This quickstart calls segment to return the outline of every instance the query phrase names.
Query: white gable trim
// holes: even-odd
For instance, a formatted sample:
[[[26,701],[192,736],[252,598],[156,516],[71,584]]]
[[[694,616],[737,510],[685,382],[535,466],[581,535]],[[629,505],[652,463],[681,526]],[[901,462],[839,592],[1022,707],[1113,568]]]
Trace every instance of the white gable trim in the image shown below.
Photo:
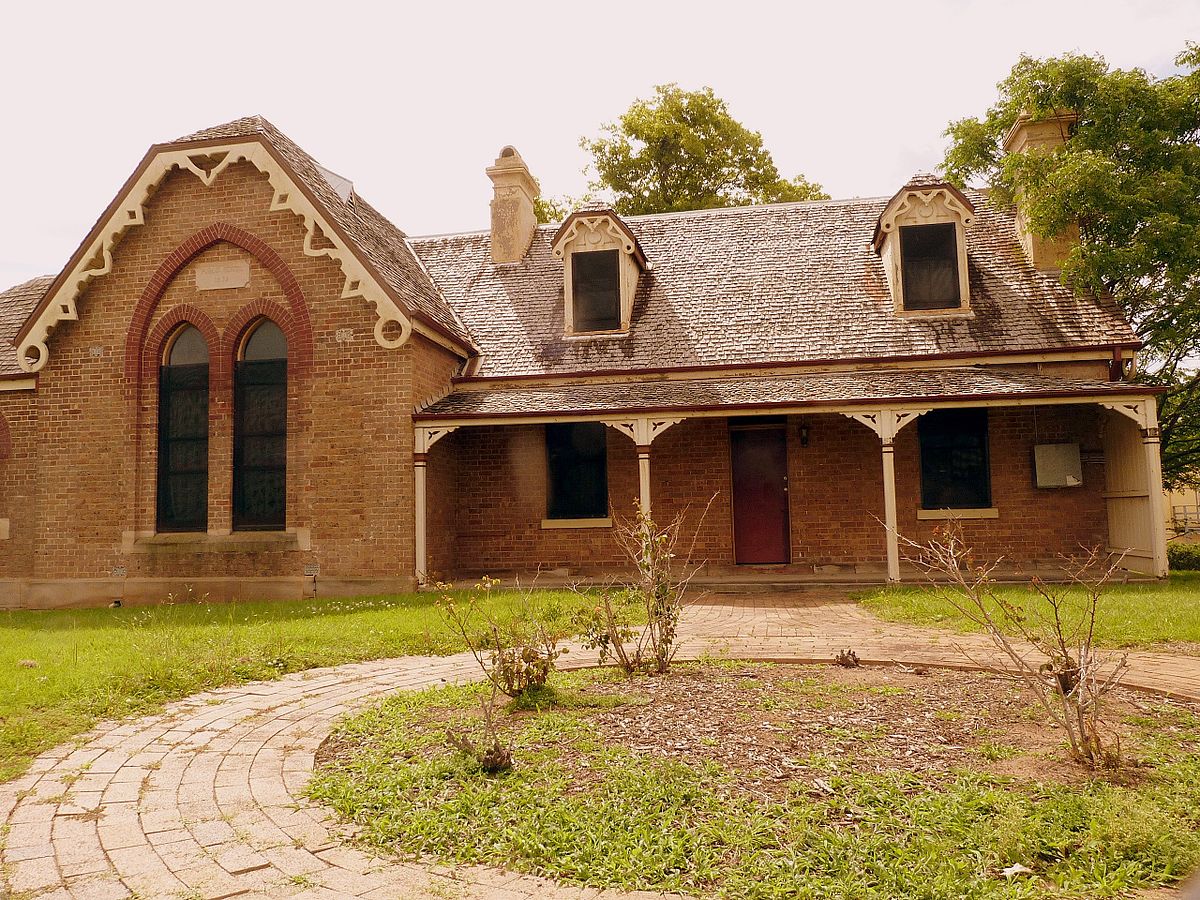
[[[181,150],[162,150],[156,153],[110,215],[100,223],[96,236],[51,298],[17,348],[18,363],[25,372],[37,373],[49,360],[48,335],[59,322],[78,319],[76,300],[91,280],[111,272],[113,248],[127,229],[145,224],[145,205],[162,180],[176,169],[193,173],[205,186],[211,186],[221,173],[236,162],[249,162],[267,177],[274,191],[270,210],[287,210],[302,218],[305,227],[304,254],[313,257],[327,256],[338,263],[345,277],[341,298],[360,297],[374,306],[377,317],[373,333],[378,344],[388,350],[404,346],[413,331],[411,319],[402,311],[288,173],[261,142],[253,141]],[[311,242],[318,227],[331,246],[314,250]],[[194,161],[219,157],[220,161],[207,172]],[[386,327],[399,326],[398,336],[385,338]]]

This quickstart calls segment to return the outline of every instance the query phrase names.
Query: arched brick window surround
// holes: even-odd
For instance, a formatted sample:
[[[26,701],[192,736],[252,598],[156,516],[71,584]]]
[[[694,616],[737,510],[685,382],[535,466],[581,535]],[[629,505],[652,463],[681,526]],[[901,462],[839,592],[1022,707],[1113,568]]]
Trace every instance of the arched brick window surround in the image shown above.
[[[229,243],[242,249],[256,258],[278,281],[287,299],[287,315],[274,317],[287,336],[289,344],[289,374],[295,377],[303,377],[311,366],[313,351],[311,325],[307,305],[295,276],[276,251],[258,237],[229,223],[213,223],[190,237],[165,258],[147,284],[135,307],[127,336],[125,355],[125,376],[129,383],[140,388],[149,373],[157,371],[157,357],[155,367],[148,370],[145,364],[147,348],[162,349],[146,339],[149,324],[166,288],[182,268],[201,252],[219,242]],[[211,373],[213,378],[223,378],[214,387],[227,386],[230,370],[229,351],[231,346],[212,343],[210,349],[215,366]],[[208,340],[210,335],[202,330]]]
[[[298,364],[293,362],[294,354],[299,352],[306,339],[306,331],[282,305],[268,300],[260,299],[252,302],[241,309],[230,321],[226,327],[223,337],[222,350],[226,358],[226,365],[231,367],[238,348],[247,331],[262,318],[270,319],[282,330],[287,341],[288,359],[288,376],[289,380],[305,371],[297,371]],[[311,340],[309,336],[309,357],[311,361]]]
[[[157,379],[167,342],[179,327],[185,324],[193,325],[199,330],[208,346],[210,359],[209,366],[210,393],[214,387],[221,388],[230,383],[231,366],[219,332],[206,314],[192,304],[182,304],[171,309],[156,325],[153,331],[143,345],[139,382],[148,384],[150,379]]]

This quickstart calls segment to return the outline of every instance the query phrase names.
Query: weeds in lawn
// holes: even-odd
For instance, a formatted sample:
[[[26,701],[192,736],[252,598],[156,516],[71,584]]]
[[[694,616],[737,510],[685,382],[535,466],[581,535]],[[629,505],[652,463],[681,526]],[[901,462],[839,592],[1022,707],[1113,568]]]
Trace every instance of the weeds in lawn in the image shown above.
[[[88,729],[100,719],[152,712],[162,704],[213,687],[267,678],[314,667],[413,654],[446,654],[465,649],[461,638],[448,628],[432,595],[422,593],[401,596],[221,604],[181,603],[160,606],[39,611],[0,611],[0,782],[18,775],[36,754]],[[514,592],[494,591],[487,613],[502,625],[524,618],[529,606],[554,612],[565,623],[585,599],[570,591]],[[37,666],[21,666],[22,659],[35,662]]]
[[[1178,881],[1200,861],[1200,759],[1193,748],[1167,747],[1153,773],[1133,780],[1087,776],[1059,782],[990,774],[991,762],[1012,755],[1003,744],[983,745],[935,777],[900,769],[874,772],[874,732],[854,735],[835,755],[796,754],[809,771],[767,794],[752,790],[760,771],[749,754],[741,764],[706,762],[704,757],[758,730],[761,714],[733,733],[700,735],[686,755],[668,759],[607,736],[633,709],[600,713],[581,706],[512,714],[501,720],[522,761],[501,779],[489,776],[442,746],[440,720],[477,704],[481,685],[398,695],[342,724],[338,734],[340,753],[315,774],[308,795],[363,827],[358,839],[373,847],[453,862],[499,866],[598,888],[671,892],[727,900],[779,898],[881,900],[902,897],[992,900],[1121,896]],[[589,682],[605,672],[556,675],[564,690],[587,696]],[[629,689],[656,691],[683,678],[636,682]],[[1131,746],[1162,727],[1164,720],[1150,718]]]
[[[499,690],[493,681],[490,692],[480,697],[482,737],[477,744],[466,729],[448,729],[446,738],[448,745],[475,761],[482,771],[489,774],[495,774],[510,770],[513,765],[513,747],[501,741],[496,715],[498,703]]]
[[[963,615],[982,628],[1012,666],[1010,672],[1032,692],[1045,712],[1066,732],[1073,758],[1089,767],[1120,765],[1120,737],[1103,723],[1103,697],[1119,684],[1128,667],[1126,655],[1104,653],[1095,646],[1095,624],[1104,589],[1118,568],[1121,559],[1094,549],[1065,565],[1066,585],[1049,584],[1035,577],[1030,583],[1038,601],[1020,607],[996,590],[992,574],[1000,560],[976,565],[972,551],[964,541],[960,522],[941,527],[926,545],[904,540],[916,553],[908,559],[926,574],[932,587]],[[1072,601],[1071,589],[1082,591],[1083,604]],[[1015,633],[1028,647],[1017,644],[1009,635]]]

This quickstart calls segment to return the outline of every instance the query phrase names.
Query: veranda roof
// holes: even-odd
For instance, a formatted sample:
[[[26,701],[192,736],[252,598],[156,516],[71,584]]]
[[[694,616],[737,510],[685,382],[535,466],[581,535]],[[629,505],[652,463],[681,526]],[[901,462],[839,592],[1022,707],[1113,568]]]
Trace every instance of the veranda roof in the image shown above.
[[[457,390],[416,413],[416,420],[441,420],[573,416],[682,411],[713,412],[778,408],[940,404],[956,402],[969,403],[998,400],[1026,401],[1076,398],[1083,403],[1101,398],[1144,397],[1161,391],[1149,385],[1067,378],[1024,371],[1007,371],[993,367],[957,367],[933,369],[896,369],[700,379],[542,385],[507,384],[483,389]]]

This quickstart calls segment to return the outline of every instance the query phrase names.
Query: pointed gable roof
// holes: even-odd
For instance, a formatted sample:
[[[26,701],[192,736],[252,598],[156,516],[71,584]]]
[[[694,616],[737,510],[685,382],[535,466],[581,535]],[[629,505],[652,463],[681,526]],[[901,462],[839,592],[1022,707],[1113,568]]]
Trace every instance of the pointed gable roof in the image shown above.
[[[378,283],[392,305],[411,320],[416,320],[466,356],[477,352],[469,332],[409,246],[407,236],[354,192],[348,181],[323,168],[307,153],[262,116],[250,116],[198,131],[170,142],[153,146],[59,275],[53,281],[12,342],[17,346],[37,344],[59,318],[75,318],[74,298],[90,277],[105,273],[108,268],[86,269],[87,259],[102,255],[106,260],[113,235],[132,225],[141,224],[140,198],[134,199],[134,207],[114,225],[113,218],[137,187],[145,188],[143,176],[159,154],[257,142],[304,193],[310,205],[341,239],[369,277]],[[62,307],[62,317],[46,311],[57,298]],[[65,303],[60,295],[65,288],[70,295]],[[44,315],[50,315],[53,321],[40,323]]]
[[[264,117],[252,115],[177,138],[172,144],[186,144],[259,136],[273,146],[303,184],[324,206],[335,223],[368,259],[414,313],[425,316],[445,329],[459,341],[471,347],[471,338],[465,326],[444,298],[409,246],[406,234],[357,194],[349,180],[323,167],[310,155]]]
[[[561,257],[563,244],[573,235],[577,221],[586,220],[607,219],[613,228],[622,236],[626,251],[635,259],[642,270],[647,272],[651,267],[637,238],[621,218],[608,204],[592,201],[578,208],[565,218],[550,240],[550,245],[555,254]]]

